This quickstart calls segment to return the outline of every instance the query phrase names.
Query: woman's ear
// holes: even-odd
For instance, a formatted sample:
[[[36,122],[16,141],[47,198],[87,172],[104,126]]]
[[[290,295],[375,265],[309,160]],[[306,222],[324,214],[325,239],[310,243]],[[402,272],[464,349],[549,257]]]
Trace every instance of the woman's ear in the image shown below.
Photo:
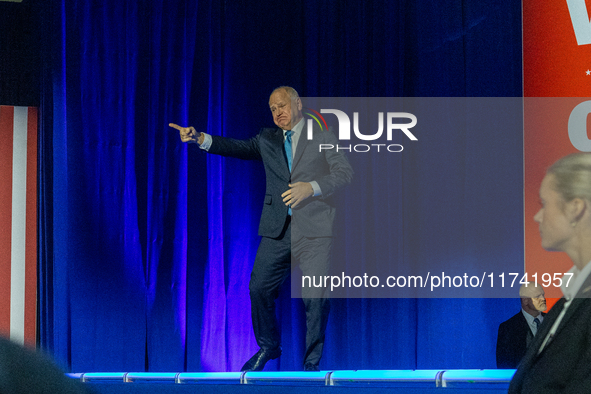
[[[580,198],[575,198],[567,203],[567,210],[566,212],[571,223],[574,228],[578,222],[589,212],[589,208],[588,201]]]

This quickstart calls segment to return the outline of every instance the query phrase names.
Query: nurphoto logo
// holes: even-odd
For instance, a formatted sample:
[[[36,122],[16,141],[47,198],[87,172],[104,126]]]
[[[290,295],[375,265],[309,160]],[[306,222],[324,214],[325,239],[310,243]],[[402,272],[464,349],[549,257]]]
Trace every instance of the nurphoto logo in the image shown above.
[[[359,112],[353,112],[353,129],[354,137],[362,141],[373,141],[384,140],[382,136],[385,130],[386,141],[390,142],[396,133],[401,132],[412,141],[418,141],[417,137],[409,130],[417,125],[417,117],[411,113],[405,112],[377,112],[377,118],[378,124],[377,131],[373,132],[369,131],[362,131],[359,126],[360,118]],[[310,108],[305,108],[303,113],[313,118],[307,120],[307,138],[312,140],[314,121],[323,130],[328,129],[327,123],[322,114],[332,114],[336,116],[338,123],[338,137],[339,141],[351,141],[352,138],[350,117],[344,111],[337,109],[320,109],[319,112]],[[319,151],[334,149],[338,151],[344,151],[364,153],[371,151],[375,151],[402,152],[403,148],[401,144],[372,143],[372,144],[363,143],[361,144],[320,144]]]

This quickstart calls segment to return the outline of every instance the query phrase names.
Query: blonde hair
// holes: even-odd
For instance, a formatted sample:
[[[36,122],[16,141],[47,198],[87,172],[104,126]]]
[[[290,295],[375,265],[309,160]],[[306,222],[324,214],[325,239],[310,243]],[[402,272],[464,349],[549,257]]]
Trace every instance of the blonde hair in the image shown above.
[[[547,175],[553,174],[554,178],[554,189],[561,194],[565,202],[569,202],[575,198],[581,198],[591,202],[591,153],[574,153],[560,159],[551,166],[547,171]]]

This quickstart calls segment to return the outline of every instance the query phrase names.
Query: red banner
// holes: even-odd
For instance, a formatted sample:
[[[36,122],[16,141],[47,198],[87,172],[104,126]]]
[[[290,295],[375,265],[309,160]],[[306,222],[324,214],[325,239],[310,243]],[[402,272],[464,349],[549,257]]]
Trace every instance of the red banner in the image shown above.
[[[2,140],[0,147],[0,334],[8,336],[14,341],[32,346],[36,344],[37,236],[37,108],[0,106],[0,136]]]
[[[525,257],[525,271],[530,276],[538,272],[538,282],[545,272],[554,277],[554,273],[563,273],[572,267],[572,263],[564,253],[547,252],[542,249],[538,227],[532,218],[540,208],[539,199],[539,188],[547,168],[559,158],[577,151],[591,151],[591,145],[587,133],[590,123],[587,108],[591,109],[591,59],[591,24],[589,19],[591,0],[566,0],[542,2],[533,0],[523,0],[523,9],[524,131],[524,141]],[[546,288],[546,296],[552,298],[562,297],[560,289],[552,285]]]

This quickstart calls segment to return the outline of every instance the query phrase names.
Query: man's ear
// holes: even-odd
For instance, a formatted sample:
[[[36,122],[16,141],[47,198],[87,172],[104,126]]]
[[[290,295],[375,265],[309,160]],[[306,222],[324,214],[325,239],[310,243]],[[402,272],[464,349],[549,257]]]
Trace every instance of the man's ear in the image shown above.
[[[302,105],[301,98],[298,97],[296,100],[296,105],[299,111],[301,111],[303,107]]]

